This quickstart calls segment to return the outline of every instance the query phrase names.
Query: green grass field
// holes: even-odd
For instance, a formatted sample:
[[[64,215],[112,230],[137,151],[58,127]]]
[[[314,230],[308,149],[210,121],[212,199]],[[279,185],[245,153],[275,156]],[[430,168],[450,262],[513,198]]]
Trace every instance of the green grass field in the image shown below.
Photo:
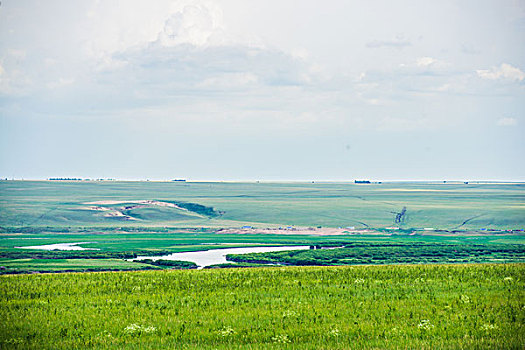
[[[5,228],[86,227],[234,227],[252,225],[264,227],[285,225],[372,228],[399,226],[406,228],[429,228],[451,230],[516,230],[525,228],[525,184],[399,183],[365,184],[341,183],[223,183],[159,182],[90,182],[34,181],[0,181],[0,226]],[[183,210],[175,208],[152,206],[128,210],[129,220],[122,216],[106,217],[109,211],[122,209],[132,202],[143,200],[170,201],[195,204],[214,209],[219,215],[213,216],[204,211]],[[88,203],[107,200],[124,201],[122,204],[100,205],[104,210],[90,210]],[[401,223],[395,223],[395,217],[405,207],[406,212]]]
[[[320,267],[301,267],[182,271],[163,271],[0,276],[0,347],[17,349],[78,349],[82,348],[127,349],[161,348],[192,349],[353,349],[371,348],[464,349],[522,349],[525,344],[525,270],[523,265],[505,265]]]
[[[1,349],[141,349],[145,348],[212,349],[357,349],[361,348],[522,349],[525,345],[524,261],[525,251],[525,184],[481,184],[389,183],[365,185],[346,183],[208,183],[0,181],[0,339]],[[251,268],[190,270],[196,265],[186,262],[134,262],[126,260],[141,255],[161,255],[178,252],[262,245],[303,245],[336,248],[234,256],[241,265],[223,264],[218,267],[246,266]],[[295,234],[293,230],[262,234],[226,233],[219,228],[237,228],[247,225],[261,228],[286,226],[358,229],[337,235]],[[88,251],[49,251],[19,247],[80,242]],[[352,266],[293,266],[253,267],[262,262],[271,264]]]

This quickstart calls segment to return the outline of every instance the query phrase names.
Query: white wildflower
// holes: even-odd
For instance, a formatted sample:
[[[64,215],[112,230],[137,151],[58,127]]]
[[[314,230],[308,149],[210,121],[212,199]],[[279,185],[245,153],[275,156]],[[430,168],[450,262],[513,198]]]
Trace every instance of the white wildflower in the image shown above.
[[[141,326],[137,324],[131,324],[126,327],[125,327],[124,331],[127,333],[135,333],[141,329]]]
[[[290,317],[294,317],[298,316],[297,312],[296,312],[292,310],[288,310],[283,313],[283,318]]]
[[[226,337],[234,334],[235,332],[233,328],[229,327],[224,327],[224,328],[218,331],[218,332],[222,337]]]
[[[421,320],[417,327],[420,329],[428,331],[429,330],[433,328],[435,327],[433,326],[429,320]]]
[[[336,337],[340,335],[340,330],[338,328],[334,328],[332,329],[328,332],[329,336]]]
[[[291,341],[288,337],[287,335],[277,335],[271,338],[274,343],[291,343]]]
[[[480,328],[481,330],[486,331],[494,330],[498,328],[496,325],[490,324],[483,324]]]
[[[366,281],[365,280],[361,278],[358,278],[354,280],[354,283],[357,284],[362,284]]]
[[[152,333],[156,332],[157,328],[152,326],[148,326],[150,327],[144,327],[142,328],[142,332],[147,333]]]
[[[144,333],[144,334],[153,333],[157,331],[157,328],[153,326],[148,326],[148,327],[137,325],[139,324],[131,324],[124,328],[124,332],[131,335],[138,335]]]

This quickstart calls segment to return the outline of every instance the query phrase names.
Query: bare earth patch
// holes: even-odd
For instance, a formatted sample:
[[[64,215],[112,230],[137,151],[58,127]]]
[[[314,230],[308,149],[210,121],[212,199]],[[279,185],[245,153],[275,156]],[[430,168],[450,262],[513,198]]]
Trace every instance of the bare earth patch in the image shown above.
[[[186,211],[188,210],[173,203],[165,202],[161,201],[147,200],[128,200],[124,201],[120,200],[121,201],[113,200],[105,200],[101,201],[98,201],[82,203],[89,205],[109,205],[128,204],[151,205],[159,206],[164,207],[170,207]],[[90,209],[93,208],[93,210],[107,210],[107,208],[97,207],[90,207]]]

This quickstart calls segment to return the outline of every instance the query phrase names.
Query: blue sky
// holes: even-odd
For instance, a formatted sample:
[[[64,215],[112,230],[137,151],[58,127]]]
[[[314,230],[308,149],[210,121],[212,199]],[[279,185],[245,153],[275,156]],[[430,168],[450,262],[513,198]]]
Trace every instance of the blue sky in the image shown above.
[[[263,180],[352,180],[359,177],[380,180],[525,180],[525,1],[286,1],[247,1],[229,0],[207,1],[55,1],[3,0],[0,6],[0,177],[32,179],[55,177],[106,177],[124,179]]]

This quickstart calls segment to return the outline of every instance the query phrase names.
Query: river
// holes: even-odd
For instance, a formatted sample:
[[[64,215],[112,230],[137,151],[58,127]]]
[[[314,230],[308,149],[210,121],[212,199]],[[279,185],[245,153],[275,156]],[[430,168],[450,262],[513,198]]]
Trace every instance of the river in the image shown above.
[[[173,253],[165,256],[154,256],[150,257],[144,256],[140,256],[132,260],[142,260],[146,259],[157,260],[175,260],[195,262],[200,268],[211,265],[225,263],[229,263],[226,259],[226,255],[231,254],[236,254],[259,253],[280,251],[293,250],[302,250],[309,249],[309,246],[269,246],[263,247],[259,246],[257,247],[227,248],[223,249],[216,249],[200,251]]]

